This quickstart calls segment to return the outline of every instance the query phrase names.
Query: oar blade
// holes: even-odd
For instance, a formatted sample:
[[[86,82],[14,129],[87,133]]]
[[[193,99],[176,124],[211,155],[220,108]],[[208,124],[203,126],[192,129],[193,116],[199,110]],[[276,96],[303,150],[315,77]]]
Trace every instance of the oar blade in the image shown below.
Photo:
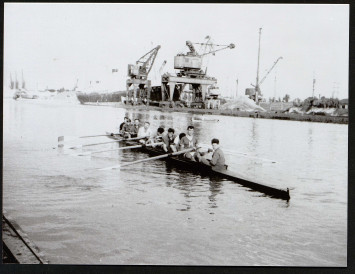
[[[98,169],[98,170],[103,171],[115,169],[117,169],[121,167],[121,165],[114,165],[116,166],[112,166]]]
[[[58,143],[63,143],[79,139],[81,137],[73,136],[59,136],[58,139]]]
[[[69,147],[69,149],[80,149],[84,146],[82,145],[79,145],[75,146]]]

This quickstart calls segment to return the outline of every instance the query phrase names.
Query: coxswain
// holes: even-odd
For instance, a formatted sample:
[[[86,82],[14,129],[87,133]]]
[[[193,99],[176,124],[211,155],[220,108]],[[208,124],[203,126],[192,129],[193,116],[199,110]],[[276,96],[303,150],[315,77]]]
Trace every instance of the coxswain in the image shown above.
[[[168,131],[168,133],[162,137],[163,144],[162,147],[165,152],[176,152],[177,150],[177,148],[175,142],[174,142],[176,137],[178,137],[174,134],[175,132],[176,131],[172,128],[169,128]]]
[[[209,160],[207,155],[202,156],[201,153],[197,153],[196,156],[199,162],[210,166],[214,169],[218,170],[222,170],[226,169],[225,163],[225,159],[224,154],[219,145],[219,139],[213,138],[211,141],[212,146],[213,150],[212,158],[210,159]]]
[[[147,120],[144,124],[144,126],[139,128],[138,133],[138,137],[141,137],[146,139],[146,140],[142,139],[139,141],[144,144],[146,141],[147,140],[150,139],[152,136],[153,135],[150,127],[150,124]]]
[[[197,147],[198,141],[194,135],[194,127],[190,125],[190,126],[187,127],[187,132],[186,136],[182,137],[180,141],[180,150],[189,149],[187,148],[192,148],[196,149]],[[191,151],[184,154],[184,157],[193,161],[196,161],[194,155],[195,157],[195,152]]]

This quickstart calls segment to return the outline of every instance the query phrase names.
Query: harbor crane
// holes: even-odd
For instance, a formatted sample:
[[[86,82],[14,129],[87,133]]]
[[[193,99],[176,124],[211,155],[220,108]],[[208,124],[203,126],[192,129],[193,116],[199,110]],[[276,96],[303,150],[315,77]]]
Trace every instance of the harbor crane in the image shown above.
[[[162,72],[167,62],[168,61],[164,60],[159,70],[159,73],[162,74]]]
[[[180,73],[176,74],[179,76],[196,77],[203,77],[206,75],[206,71],[201,70],[202,66],[202,61],[203,57],[210,54],[214,54],[219,51],[229,48],[232,49],[236,46],[232,43],[229,45],[221,45],[206,43],[193,43],[189,41],[186,41],[186,45],[190,51],[185,54],[179,54],[175,56],[174,63],[174,69],[180,69]],[[195,49],[194,44],[204,45],[212,47],[222,47],[220,48],[199,54]]]
[[[249,95],[250,98],[254,100],[255,100],[256,104],[258,101],[258,96],[261,96],[261,93],[260,86],[265,80],[269,74],[273,69],[275,67],[279,60],[283,59],[283,57],[279,57],[274,63],[271,68],[270,68],[262,79],[255,85],[251,84],[254,88],[247,88],[246,91],[246,95]]]
[[[232,49],[235,48],[235,44],[223,45],[219,45],[208,43],[193,43],[190,41],[186,41],[186,45],[190,50],[185,54],[179,54],[174,57],[174,69],[180,70],[176,75],[176,76],[166,73],[162,75],[162,84],[161,88],[162,98],[162,106],[168,106],[172,107],[176,105],[181,107],[185,106],[199,108],[218,108],[219,100],[217,99],[218,95],[210,97],[208,93],[209,88],[215,86],[217,80],[213,77],[206,76],[206,70],[202,70],[202,61],[203,57],[209,54],[213,54],[217,52],[228,48]],[[199,54],[195,49],[194,44],[207,45],[211,47],[210,51]],[[190,86],[188,90],[184,89],[187,85]],[[212,49],[212,47],[220,47],[216,49]]]
[[[129,64],[128,67],[128,75],[129,79],[127,79],[126,84],[126,103],[130,102],[133,104],[144,103],[148,103],[150,96],[151,86],[151,82],[148,78],[149,73],[151,70],[159,50],[162,47],[159,45],[154,48],[137,60],[135,65]],[[133,91],[128,89],[133,85]]]
[[[254,88],[247,88],[245,92],[246,95],[249,95],[249,98],[252,99],[258,104],[259,98],[261,95],[260,85],[263,83],[266,78],[276,65],[277,64],[279,60],[283,59],[283,57],[279,57],[274,63],[271,68],[267,71],[266,75],[259,81],[259,70],[260,52],[260,48],[261,32],[262,28],[259,28],[259,40],[258,57],[257,72],[256,83],[255,85],[251,84]]]

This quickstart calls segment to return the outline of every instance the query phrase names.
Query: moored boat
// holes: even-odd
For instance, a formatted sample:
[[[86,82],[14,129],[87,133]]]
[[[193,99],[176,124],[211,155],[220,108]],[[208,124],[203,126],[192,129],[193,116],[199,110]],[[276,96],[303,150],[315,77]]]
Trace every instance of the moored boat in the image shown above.
[[[200,122],[204,121],[213,122],[219,122],[219,119],[213,118],[214,117],[202,116],[201,117],[195,116],[197,117],[193,117],[191,118],[192,122]]]
[[[167,162],[172,164],[172,165],[191,170],[191,171],[210,176],[215,176],[230,180],[238,183],[253,190],[261,192],[271,197],[286,200],[288,201],[290,198],[289,189],[287,188],[286,190],[251,181],[251,180],[241,175],[236,173],[229,170],[227,164],[224,170],[219,170],[215,169],[210,166],[197,162],[192,161],[185,158],[181,156],[170,156],[165,158],[164,158]],[[139,148],[133,148],[135,149],[153,156],[166,154],[160,149],[152,147],[143,146]],[[119,136],[107,132],[107,136],[112,139],[120,140],[123,138]],[[136,141],[124,141],[125,144],[131,146],[136,145],[140,143]]]

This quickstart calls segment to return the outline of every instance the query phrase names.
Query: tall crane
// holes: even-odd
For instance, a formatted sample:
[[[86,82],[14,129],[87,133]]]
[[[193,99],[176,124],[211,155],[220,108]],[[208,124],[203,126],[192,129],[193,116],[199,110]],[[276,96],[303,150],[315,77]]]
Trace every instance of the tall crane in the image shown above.
[[[276,65],[277,64],[279,60],[283,59],[283,57],[279,57],[274,63],[272,66],[263,78],[260,80],[259,85],[259,86],[263,83],[266,78]]]
[[[132,65],[132,64],[128,65],[128,76],[132,79],[141,79],[146,80],[150,71],[151,71],[153,65],[158,52],[161,47],[159,44],[158,46],[154,48],[148,52],[136,61],[136,65]]]
[[[162,104],[172,106],[178,101],[180,105],[185,105],[189,107],[206,108],[211,106],[211,100],[209,92],[209,88],[214,86],[217,82],[216,78],[206,76],[206,71],[202,70],[202,61],[203,57],[209,54],[213,54],[217,52],[228,48],[232,49],[235,48],[235,44],[223,45],[216,45],[209,43],[193,43],[190,41],[186,41],[186,45],[190,50],[185,54],[179,54],[174,57],[174,69],[180,70],[176,74],[176,76],[168,74],[167,73],[162,75],[162,84],[161,88],[162,100]],[[194,44],[205,45],[209,46],[210,50],[206,52],[207,46],[205,47],[205,51],[201,54],[195,49]],[[213,105],[220,105],[216,94],[213,98]],[[220,47],[217,49],[212,49],[213,46]]]
[[[259,82],[257,77],[257,83],[255,85],[251,84],[254,88],[252,89],[247,89],[247,93],[248,92],[250,93],[247,95],[251,95],[254,98],[253,94],[254,95],[255,93],[255,101],[257,104],[258,100],[258,95],[261,95],[260,85],[263,83],[269,74],[273,69],[279,61],[279,60],[283,59],[283,57],[279,57],[274,63],[270,69],[267,72],[263,78],[262,78]]]
[[[228,45],[221,45],[206,43],[193,43],[189,41],[186,41],[186,44],[190,51],[185,54],[179,54],[175,56],[174,63],[174,69],[180,69],[180,73],[178,73],[178,76],[186,76],[194,78],[198,77],[199,78],[204,77],[207,73],[201,69],[202,65],[202,60],[203,56],[210,54],[214,54],[219,51],[229,48],[232,49],[236,46],[232,43]],[[217,49],[213,50],[200,54],[195,50],[194,44],[204,45],[208,45],[212,47],[222,47]]]
[[[246,95],[249,95],[249,99],[250,98],[254,99],[257,104],[259,95],[261,95],[260,85],[261,85],[272,70],[275,67],[279,60],[283,59],[284,58],[280,57],[276,60],[272,66],[263,78],[259,81],[259,72],[260,54],[260,50],[261,34],[262,28],[259,28],[259,38],[258,55],[257,70],[256,83],[255,85],[251,84],[254,88],[247,88],[246,91]]]
[[[135,65],[129,64],[128,67],[128,75],[129,79],[127,79],[126,84],[126,103],[131,102],[132,104],[143,103],[148,103],[150,95],[151,87],[151,81],[147,79],[148,75],[151,70],[159,50],[162,47],[159,45],[145,54],[137,60]],[[131,92],[129,89],[133,84],[133,89]]]
[[[159,70],[159,74],[162,74],[162,72],[167,62],[168,61],[164,60]]]

